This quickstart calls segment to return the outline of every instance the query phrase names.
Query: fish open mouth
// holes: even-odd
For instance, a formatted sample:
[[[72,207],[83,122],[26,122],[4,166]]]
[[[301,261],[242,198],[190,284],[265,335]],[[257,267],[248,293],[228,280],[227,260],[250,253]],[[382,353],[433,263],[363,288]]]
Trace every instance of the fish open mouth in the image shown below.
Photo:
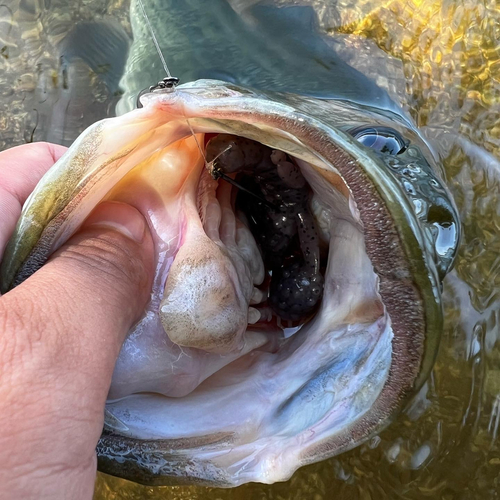
[[[363,229],[353,198],[338,172],[330,171],[326,177],[306,162],[246,138],[225,134],[208,134],[172,144],[175,155],[167,149],[157,161],[180,161],[179,148],[192,155],[193,167],[187,168],[173,207],[162,206],[151,219],[159,263],[149,310],[128,337],[117,364],[108,403],[107,431],[131,438],[168,441],[169,446],[195,447],[198,461],[206,460],[214,470],[219,462],[239,481],[285,479],[298,464],[306,462],[309,449],[336,426],[339,432],[361,417],[381,393],[391,364],[391,323],[378,291],[378,280],[365,249]],[[142,171],[141,181],[124,178],[107,198],[136,204],[147,178]],[[226,483],[228,478],[221,468],[212,481]],[[179,228],[162,224],[175,213]],[[156,168],[155,183],[162,184]]]
[[[141,319],[129,333],[117,361],[106,408],[105,430],[98,446],[99,466],[103,471],[152,485],[183,481],[232,487],[249,481],[272,482],[287,479],[298,467],[350,449],[384,427],[430,370],[441,323],[437,264],[427,253],[439,228],[434,219],[417,216],[397,177],[388,172],[386,164],[346,134],[290,107],[220,82],[205,81],[168,94],[146,96],[145,107],[118,118],[107,120],[88,129],[36,189],[29,201],[2,264],[2,286],[5,290],[24,280],[76,231],[90,211],[102,200],[124,202],[135,206],[147,218],[155,245],[156,265],[151,298]],[[47,201],[58,188],[57,208],[47,213]]]

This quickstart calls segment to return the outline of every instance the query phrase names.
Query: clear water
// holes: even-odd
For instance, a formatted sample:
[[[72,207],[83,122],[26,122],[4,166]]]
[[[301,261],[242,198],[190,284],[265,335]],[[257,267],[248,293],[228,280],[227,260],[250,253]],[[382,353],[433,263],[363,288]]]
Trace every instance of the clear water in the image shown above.
[[[463,238],[455,270],[445,280],[445,327],[437,362],[429,380],[404,413],[384,432],[363,446],[335,458],[299,470],[289,482],[270,485],[250,484],[231,490],[190,487],[146,487],[100,474],[96,482],[95,499],[329,499],[494,499],[500,496],[500,247],[500,9],[495,1],[467,0],[340,0],[332,3],[326,0],[295,1],[279,0],[272,3],[312,5],[318,15],[321,31],[337,43],[336,50],[353,66],[372,77],[402,105],[426,134],[442,161],[443,174],[459,208],[463,226]],[[127,1],[83,0],[69,4],[65,0],[7,1],[0,5],[0,148],[40,139],[68,143],[89,124],[99,118],[112,115],[121,90],[110,88],[103,77],[117,70],[106,61],[92,69],[80,61],[69,61],[63,69],[56,49],[78,20],[113,19],[120,27],[113,35],[118,47],[122,36],[131,36]],[[241,16],[253,1],[231,0],[232,7]],[[56,118],[57,128],[47,125],[48,109]]]

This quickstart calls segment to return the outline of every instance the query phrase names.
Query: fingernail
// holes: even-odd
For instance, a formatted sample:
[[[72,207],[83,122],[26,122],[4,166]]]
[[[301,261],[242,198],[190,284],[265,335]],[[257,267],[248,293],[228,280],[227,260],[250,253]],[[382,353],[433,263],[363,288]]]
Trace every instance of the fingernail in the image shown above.
[[[108,228],[119,232],[125,236],[139,243],[143,242],[146,232],[146,222],[142,214],[135,208],[127,204],[116,202],[104,202],[99,205],[96,208],[87,219],[84,224],[85,227],[99,227]]]

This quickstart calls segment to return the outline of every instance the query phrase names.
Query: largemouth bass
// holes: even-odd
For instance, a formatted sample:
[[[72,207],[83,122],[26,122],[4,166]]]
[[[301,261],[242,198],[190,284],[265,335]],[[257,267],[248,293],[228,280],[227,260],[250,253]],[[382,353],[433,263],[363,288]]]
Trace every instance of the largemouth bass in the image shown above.
[[[182,86],[150,92],[141,97],[142,108],[95,124],[85,131],[41,181],[26,204],[1,265],[1,290],[7,291],[34,273],[79,227],[99,201],[114,200],[132,204],[146,216],[154,238],[157,264],[150,303],[129,335],[118,360],[106,408],[105,428],[98,447],[99,470],[148,484],[191,482],[229,487],[252,481],[270,482],[286,480],[298,467],[349,450],[384,429],[426,379],[434,360],[442,326],[441,281],[451,267],[459,235],[458,217],[448,192],[433,170],[431,153],[414,128],[396,114],[346,102],[257,91],[220,81],[200,80]]]

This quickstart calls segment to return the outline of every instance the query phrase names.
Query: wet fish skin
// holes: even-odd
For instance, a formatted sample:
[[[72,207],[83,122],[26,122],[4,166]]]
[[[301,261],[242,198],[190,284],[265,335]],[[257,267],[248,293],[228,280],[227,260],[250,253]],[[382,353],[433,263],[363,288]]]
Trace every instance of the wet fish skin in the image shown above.
[[[258,5],[238,15],[226,1],[203,2],[195,0],[161,2],[157,0],[146,4],[172,72],[184,81],[217,76],[232,83],[200,81],[193,84],[205,98],[218,93],[221,99],[230,91],[251,97],[268,111],[268,121],[277,114],[296,127],[296,118],[304,119],[312,135],[307,137],[315,150],[328,154],[322,141],[333,134],[345,149],[356,155],[365,168],[361,184],[367,188],[364,195],[379,196],[384,200],[381,205],[390,212],[392,224],[386,226],[388,247],[399,239],[410,264],[402,270],[390,268],[397,253],[385,252],[377,267],[383,282],[411,283],[421,291],[413,298],[424,303],[421,308],[406,304],[416,323],[425,321],[425,340],[421,331],[408,346],[410,355],[391,382],[392,400],[374,401],[362,423],[355,421],[339,435],[304,444],[294,463],[279,471],[270,470],[268,480],[282,480],[298,466],[322,459],[350,448],[382,429],[403,405],[406,398],[423,383],[433,363],[441,328],[440,281],[452,264],[459,234],[456,212],[445,188],[435,173],[432,154],[418,132],[387,93],[338,57],[329,40],[320,35],[315,13],[308,7],[280,8]],[[216,460],[238,445],[238,429],[174,439],[137,439],[133,437],[133,421],[127,421],[115,404],[107,408],[106,427],[98,447],[99,463],[101,470],[148,484],[191,483],[233,486],[249,480],[263,480],[256,471],[253,477],[240,472],[230,472]],[[362,362],[365,350],[346,356],[347,349],[336,358],[319,365],[314,374],[298,389],[287,395],[274,411],[273,434],[278,434],[288,425],[298,434],[315,425],[314,415],[328,415],[339,391],[324,391],[337,383],[341,374]],[[121,83],[126,91],[119,110],[133,109],[138,92],[165,76],[141,15],[133,1],[132,12],[135,38]],[[42,265],[47,254],[35,250],[40,234],[35,234],[25,224],[19,231],[20,237],[8,251],[2,265],[3,290],[20,282]],[[92,129],[97,136],[85,145],[80,143],[75,150],[86,149],[86,162],[74,163],[58,193],[65,193],[56,203],[48,191],[34,213],[44,227],[51,224],[77,194],[80,180],[92,158],[92,143],[98,150],[99,124]],[[393,127],[412,143],[403,155],[389,157],[362,150],[348,131],[360,125],[377,125]],[[68,61],[85,61],[91,65],[95,58],[85,59],[92,46],[75,47],[75,39],[69,38],[60,46],[71,55]],[[233,133],[250,134],[257,132],[238,118],[228,126]],[[116,88],[118,70],[104,75],[108,88]],[[379,236],[366,219],[367,234],[373,243]],[[253,137],[263,142],[272,140],[263,133]],[[398,290],[382,288],[390,295],[399,294]],[[245,89],[235,84],[244,84],[257,90]],[[359,178],[352,176],[353,185],[359,183]],[[378,371],[379,383],[385,375]],[[268,91],[292,92],[286,94]]]
[[[235,12],[227,0],[187,0],[180,2],[173,0],[150,0],[145,6],[156,36],[172,74],[180,78],[182,83],[202,79],[216,79],[264,90],[288,92],[328,99],[343,99],[362,104],[374,104],[378,109],[399,110],[398,106],[389,97],[386,91],[341,59],[332,46],[332,38],[321,33],[314,8],[307,6],[275,6],[268,4],[253,5],[240,13]],[[137,94],[165,76],[138,3],[134,0],[131,5],[131,18],[134,40],[121,85],[125,93],[118,106],[118,114],[135,108]]]

